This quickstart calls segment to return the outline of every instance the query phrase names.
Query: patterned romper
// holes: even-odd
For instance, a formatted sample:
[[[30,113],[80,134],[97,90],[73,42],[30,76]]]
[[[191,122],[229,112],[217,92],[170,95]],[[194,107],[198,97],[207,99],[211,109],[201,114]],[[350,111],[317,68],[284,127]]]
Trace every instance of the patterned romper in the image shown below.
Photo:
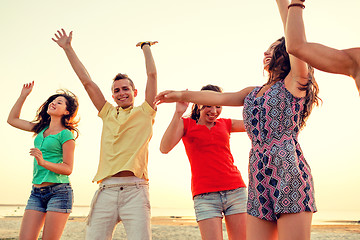
[[[295,98],[285,87],[284,81],[279,81],[266,91],[263,96],[255,97],[262,87],[257,87],[245,98],[243,116],[245,127],[252,144],[249,158],[248,214],[265,220],[276,221],[282,213],[297,213],[305,211],[316,212],[313,183],[310,168],[304,157],[298,141],[301,113],[304,108],[305,98]]]

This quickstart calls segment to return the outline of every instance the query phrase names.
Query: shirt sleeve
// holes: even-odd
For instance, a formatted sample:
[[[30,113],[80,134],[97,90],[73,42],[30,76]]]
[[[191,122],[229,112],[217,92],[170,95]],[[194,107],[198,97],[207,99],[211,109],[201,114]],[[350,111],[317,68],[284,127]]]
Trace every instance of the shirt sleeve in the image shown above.
[[[102,119],[104,119],[109,113],[112,108],[114,108],[114,106],[113,106],[108,102],[106,100],[106,102],[100,111],[99,110],[98,116]]]
[[[149,102],[144,101],[142,105],[141,106],[142,110],[148,114],[153,117],[155,117],[156,113],[156,110],[153,109],[148,103]]]
[[[223,120],[229,133],[231,133],[232,127],[232,120],[230,119],[224,118]]]
[[[69,140],[75,140],[74,136],[72,132],[69,130],[67,129],[63,131],[62,132],[60,139],[61,144],[63,144]]]
[[[187,118],[182,117],[184,128],[184,132],[183,136],[185,136],[187,132],[189,126],[190,120],[190,118],[186,117]]]

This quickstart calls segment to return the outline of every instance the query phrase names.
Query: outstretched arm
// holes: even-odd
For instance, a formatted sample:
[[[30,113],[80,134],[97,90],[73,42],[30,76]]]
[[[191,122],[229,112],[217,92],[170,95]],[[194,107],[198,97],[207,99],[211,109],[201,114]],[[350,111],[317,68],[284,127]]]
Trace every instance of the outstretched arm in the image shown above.
[[[299,88],[303,88],[303,86],[307,84],[308,80],[308,69],[307,64],[303,61],[297,58],[293,55],[289,54],[290,63],[291,67],[290,76],[291,77],[287,78],[285,84],[288,90],[294,94],[295,96],[302,97],[306,94],[305,91],[300,90]],[[287,23],[288,11],[289,0],[276,0],[283,25],[286,36]],[[285,36],[286,41],[284,42],[288,42]]]
[[[97,85],[93,82],[89,74],[86,69],[77,56],[74,50],[71,45],[72,35],[72,30],[68,36],[63,28],[61,31],[57,31],[54,38],[51,39],[58,44],[64,50],[67,57],[73,69],[83,85],[89,96],[91,100],[99,112],[104,105],[106,101],[101,91]]]
[[[245,97],[255,88],[253,87],[249,87],[237,92],[226,93],[222,93],[211,91],[173,91],[169,90],[159,93],[155,98],[156,104],[160,104],[166,102],[190,102],[202,105],[219,106],[243,106]]]
[[[186,110],[188,106],[188,103],[181,102],[177,102],[176,105],[176,110],[171,121],[162,138],[160,146],[160,151],[165,154],[171,151],[178,143],[182,137],[184,133],[184,124],[182,118],[181,118]]]
[[[288,52],[305,61],[312,66],[320,70],[331,73],[347,75],[353,77],[356,81],[359,90],[360,85],[360,48],[355,48],[343,50],[334,49],[317,43],[308,43],[305,36],[305,31],[303,19],[303,9],[300,7],[290,7],[289,10],[286,30],[287,46]],[[292,0],[292,3],[301,3],[301,0]]]
[[[153,108],[157,107],[154,103],[155,96],[157,95],[157,73],[155,64],[151,51],[150,46],[155,44],[158,42],[156,41],[152,42],[140,42],[135,46],[138,46],[142,48],[144,54],[145,60],[146,69],[147,77],[147,81],[145,93],[145,99],[149,105]]]
[[[27,97],[31,92],[34,85],[34,80],[30,83],[24,84],[21,93],[19,97],[12,108],[9,114],[7,121],[10,125],[19,129],[27,131],[32,131],[33,128],[35,124],[26,120],[20,119],[20,115],[22,107]]]

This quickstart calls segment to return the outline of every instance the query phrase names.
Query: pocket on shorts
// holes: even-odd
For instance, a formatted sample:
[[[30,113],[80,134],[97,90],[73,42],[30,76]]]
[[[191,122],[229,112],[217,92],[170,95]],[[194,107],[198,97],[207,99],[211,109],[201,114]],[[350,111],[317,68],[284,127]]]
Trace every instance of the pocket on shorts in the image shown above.
[[[73,192],[73,191],[70,185],[64,185],[59,188],[53,190],[51,199],[49,200],[48,207],[48,211],[71,212],[72,206],[74,201]]]
[[[139,189],[141,192],[144,199],[144,204],[148,207],[150,208],[151,207],[150,204],[149,190],[149,186],[147,185],[141,185],[140,184]]]

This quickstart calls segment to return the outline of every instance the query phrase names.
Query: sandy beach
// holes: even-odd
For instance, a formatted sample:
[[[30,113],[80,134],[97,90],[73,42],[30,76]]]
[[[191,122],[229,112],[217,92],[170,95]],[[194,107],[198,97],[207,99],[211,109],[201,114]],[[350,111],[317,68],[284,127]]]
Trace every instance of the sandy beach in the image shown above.
[[[194,219],[189,219],[182,217],[152,217],[152,232],[154,240],[167,240],[171,239],[178,240],[201,239],[199,230],[197,224]],[[312,227],[311,239],[316,240],[356,240],[360,239],[360,224],[346,224],[342,225],[316,225]],[[70,217],[63,234],[61,240],[79,240],[85,238],[85,218],[81,217]],[[21,217],[6,217],[4,218],[0,218],[0,239],[3,240],[18,239],[18,234],[21,222]],[[116,229],[113,239],[119,240],[126,239],[125,232],[122,224],[119,224]],[[227,236],[226,231],[224,231],[224,239],[228,239]]]

